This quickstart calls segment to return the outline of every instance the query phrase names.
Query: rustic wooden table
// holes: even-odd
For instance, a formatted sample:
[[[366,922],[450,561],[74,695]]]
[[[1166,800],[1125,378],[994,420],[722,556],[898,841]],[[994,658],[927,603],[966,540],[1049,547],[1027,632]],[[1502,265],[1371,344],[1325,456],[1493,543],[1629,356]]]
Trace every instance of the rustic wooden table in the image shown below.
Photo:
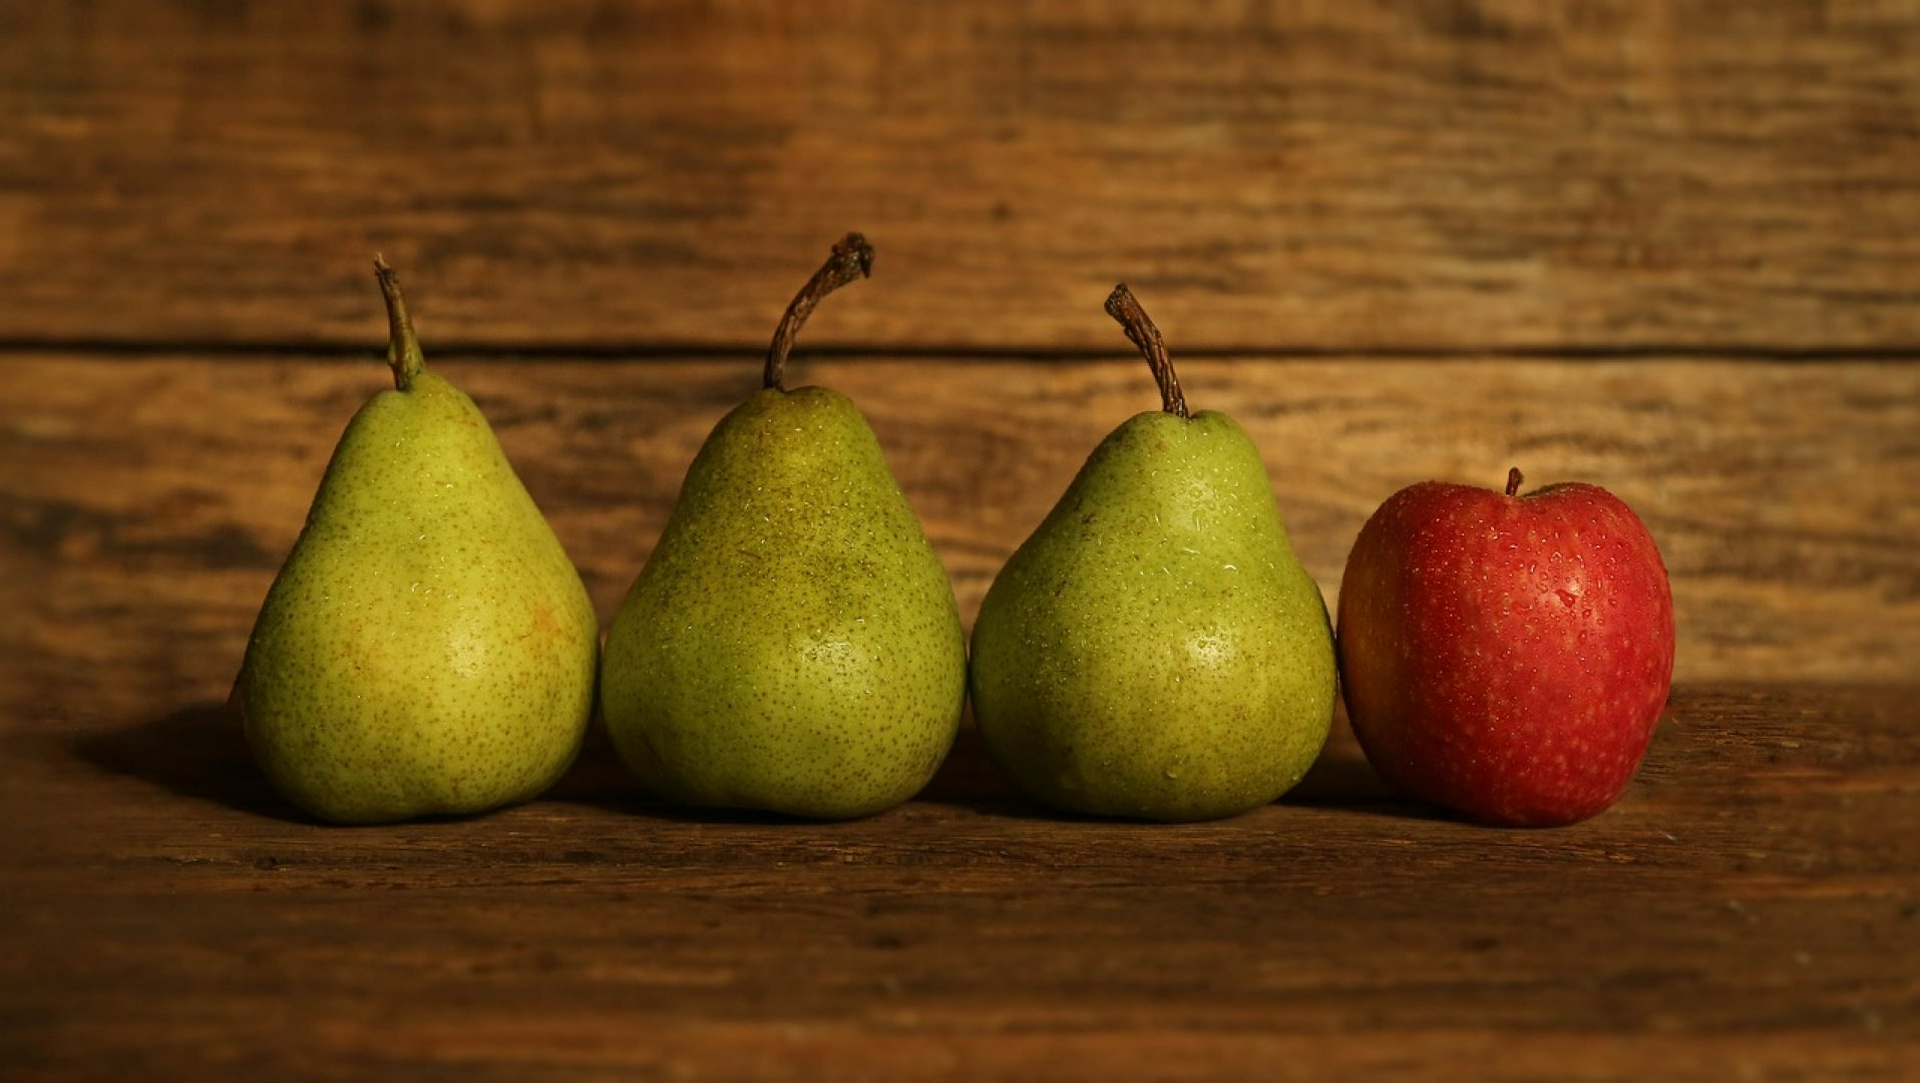
[[[1920,130],[1920,19],[1900,5],[1358,3],[793,6],[446,0],[325,5],[0,2],[0,858],[0,1078],[1343,1079],[1920,1079]],[[1165,328],[1193,403],[1234,413],[1264,449],[1297,548],[1331,597],[1359,524],[1395,488],[1426,477],[1598,481],[1640,509],[1669,559],[1680,625],[1677,687],[1645,768],[1616,809],[1567,830],[1498,832],[1452,821],[1389,793],[1342,728],[1308,782],[1277,804],[1226,822],[1170,828],[1049,816],[1009,791],[968,731],[923,797],[870,821],[821,825],[650,806],[598,740],[551,796],[487,817],[348,830],[304,822],[265,788],[221,705],[256,610],[347,416],[385,380],[370,254],[383,250],[405,275],[431,363],[475,395],[608,617],[661,529],[694,448],[758,377],[758,352],[796,284],[849,227],[880,248],[875,276],[821,308],[793,374],[849,393],[868,413],[971,618],[990,578],[1106,431],[1156,398],[1099,302],[1127,277]]]

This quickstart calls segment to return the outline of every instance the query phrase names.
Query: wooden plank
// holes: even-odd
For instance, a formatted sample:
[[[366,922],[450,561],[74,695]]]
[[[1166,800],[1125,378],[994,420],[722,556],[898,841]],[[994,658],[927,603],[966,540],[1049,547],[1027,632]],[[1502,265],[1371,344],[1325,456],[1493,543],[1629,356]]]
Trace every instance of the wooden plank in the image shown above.
[[[1640,775],[1619,806],[1589,823],[1556,831],[1494,831],[1431,817],[1386,795],[1343,734],[1301,792],[1230,822],[1173,827],[1101,823],[1039,815],[1000,786],[975,741],[964,740],[928,796],[869,821],[827,825],[676,813],[643,805],[599,746],[549,799],[484,818],[364,829],[325,828],[285,818],[218,709],[199,706],[136,726],[37,718],[0,736],[0,1045],[11,1079],[767,1078],[800,1080],[1385,1078],[1390,1079],[1907,1079],[1920,1065],[1920,730],[1916,688],[1773,685],[1682,685]]]
[[[632,10],[581,0],[449,0],[328,4],[98,2],[0,5],[0,341],[366,343],[381,326],[365,264],[384,249],[408,277],[433,338],[449,344],[762,344],[787,298],[840,232],[866,229],[881,250],[875,282],[821,313],[816,342],[873,347],[1112,348],[1097,302],[1116,278],[1130,278],[1179,344],[1191,349],[1920,349],[1920,21],[1905,3],[1417,3],[901,5],[874,0],[805,9],[681,1]]]
[[[1681,679],[1887,680],[1911,676],[1920,632],[1920,365],[1741,365],[1656,358],[1640,362],[1189,362],[1182,371],[1191,404],[1236,415],[1263,449],[1297,549],[1332,601],[1350,543],[1369,513],[1396,488],[1433,476],[1497,485],[1515,463],[1537,484],[1581,478],[1613,488],[1649,521],[1675,582]],[[45,355],[0,368],[0,569],[0,715],[57,708],[79,716],[134,720],[226,692],[261,597],[298,530],[333,443],[355,407],[387,381],[381,365],[263,357],[138,360]],[[837,387],[864,407],[953,579],[967,623],[1002,561],[1044,515],[1098,439],[1130,414],[1158,406],[1144,365],[1034,361],[801,361],[791,379]],[[602,618],[608,620],[665,522],[687,465],[713,424],[758,382],[758,362],[746,357],[641,363],[436,360],[435,366],[475,395],[583,573]]]

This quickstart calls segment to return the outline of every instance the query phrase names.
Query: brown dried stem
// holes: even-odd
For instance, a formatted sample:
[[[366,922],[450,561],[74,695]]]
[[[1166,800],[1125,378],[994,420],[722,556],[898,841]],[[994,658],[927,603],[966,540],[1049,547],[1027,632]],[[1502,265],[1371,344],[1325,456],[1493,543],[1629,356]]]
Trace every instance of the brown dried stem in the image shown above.
[[[1185,419],[1191,416],[1161,333],[1124,282],[1115,286],[1105,303],[1105,311],[1120,323],[1126,335],[1142,353],[1150,367],[1161,392],[1164,411]]]
[[[870,275],[875,251],[860,233],[850,232],[834,246],[828,259],[794,297],[778,325],[768,352],[763,379],[765,388],[781,388],[785,365],[797,334],[820,301],[835,290],[853,281]]]
[[[398,390],[409,391],[415,377],[425,369],[424,358],[396,274],[381,254],[377,254],[374,260],[376,275],[386,306],[390,325],[390,338],[387,358]]]

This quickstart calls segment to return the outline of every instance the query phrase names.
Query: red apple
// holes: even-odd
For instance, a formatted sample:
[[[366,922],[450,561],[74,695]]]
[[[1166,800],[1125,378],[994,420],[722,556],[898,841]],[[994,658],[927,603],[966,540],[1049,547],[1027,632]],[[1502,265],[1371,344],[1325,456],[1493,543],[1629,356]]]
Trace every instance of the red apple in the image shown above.
[[[1348,558],[1339,601],[1338,652],[1349,718],[1368,759],[1384,778],[1412,795],[1485,823],[1514,826],[1562,825],[1588,818],[1614,803],[1641,762],[1668,695],[1675,650],[1671,593],[1665,566],[1645,525],[1626,504],[1601,487],[1572,482],[1517,496],[1522,475],[1515,468],[1504,491],[1427,481],[1393,494],[1365,524]]]

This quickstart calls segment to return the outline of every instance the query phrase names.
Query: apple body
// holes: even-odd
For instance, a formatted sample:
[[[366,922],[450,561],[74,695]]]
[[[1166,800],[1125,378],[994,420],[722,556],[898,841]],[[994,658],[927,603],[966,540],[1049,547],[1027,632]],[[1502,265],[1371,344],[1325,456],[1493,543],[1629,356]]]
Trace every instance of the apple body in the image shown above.
[[[1506,491],[1429,481],[1402,489],[1382,505],[1364,526],[1348,558],[1339,601],[1338,653],[1349,720],[1371,764],[1388,781],[1410,794],[1486,824],[1549,827],[1581,821],[1607,808],[1619,797],[1642,760],[1668,696],[1674,657],[1674,620],[1668,574],[1651,535],[1629,506],[1601,487],[1571,482],[1517,496],[1519,473],[1513,471]]]

